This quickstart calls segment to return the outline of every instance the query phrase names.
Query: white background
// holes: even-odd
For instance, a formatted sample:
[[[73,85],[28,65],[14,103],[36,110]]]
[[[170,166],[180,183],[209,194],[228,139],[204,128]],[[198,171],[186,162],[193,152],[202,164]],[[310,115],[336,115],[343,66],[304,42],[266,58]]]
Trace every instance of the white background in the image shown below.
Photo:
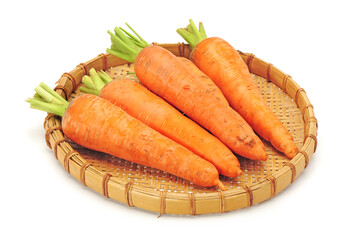
[[[208,239],[220,238],[257,239],[305,239],[317,237],[340,237],[344,239],[358,239],[358,167],[358,103],[357,90],[359,86],[358,68],[359,64],[358,8],[353,1],[156,1],[34,1],[2,1],[0,5],[1,87],[1,157],[0,239],[96,239],[123,238],[127,235],[134,239],[181,239],[185,238]],[[291,186],[272,199],[255,206],[226,213],[197,216],[179,216],[167,215],[157,218],[158,214],[137,209],[104,197],[84,186],[65,171],[46,145],[42,125],[45,114],[31,109],[24,100],[33,94],[33,89],[41,80],[52,87],[62,74],[105,51],[111,42],[106,31],[129,22],[148,42],[171,43],[183,42],[180,36],[175,33],[176,28],[186,26],[190,17],[196,22],[203,21],[209,36],[220,36],[242,51],[252,53],[291,75],[298,84],[305,89],[315,109],[315,113],[319,123],[318,148],[309,165]]]

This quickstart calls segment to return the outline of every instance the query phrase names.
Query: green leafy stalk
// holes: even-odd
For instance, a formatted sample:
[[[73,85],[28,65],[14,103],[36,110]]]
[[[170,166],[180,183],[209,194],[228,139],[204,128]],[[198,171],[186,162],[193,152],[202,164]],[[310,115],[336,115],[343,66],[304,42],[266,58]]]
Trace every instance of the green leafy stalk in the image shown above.
[[[38,93],[38,95],[48,103],[61,104],[61,101],[59,100],[39,85],[35,89],[36,93]]]
[[[97,72],[100,77],[105,84],[106,84],[113,80],[108,74],[101,69],[101,70]]]
[[[28,98],[26,101],[29,103],[31,108],[55,114],[59,116],[63,116],[66,110],[66,108],[62,106],[51,103],[49,103],[32,98]]]
[[[190,31],[185,28],[179,28],[178,30],[177,28],[177,33],[192,47],[190,48],[194,48],[197,44],[196,40],[194,36]]]
[[[195,48],[195,46],[203,40],[207,38],[207,36],[203,25],[200,21],[199,26],[199,28],[197,28],[192,19],[189,20],[190,24],[185,28],[181,28],[177,29],[177,33],[189,44],[191,48]]]
[[[111,37],[111,47],[105,50],[109,53],[115,56],[123,59],[130,62],[134,62],[137,56],[141,50],[149,45],[130,25],[126,23],[130,30],[134,33],[132,34],[121,27],[115,27],[114,32],[108,31]]]
[[[202,41],[203,39],[203,38],[201,34],[194,23],[192,19],[189,20],[192,32],[192,34],[194,34],[196,39]]]
[[[64,115],[66,110],[69,105],[70,104],[52,89],[43,83],[40,83],[35,89],[36,94],[35,94],[33,98],[30,98],[26,99],[26,102],[30,103],[30,107],[39,110],[55,114],[59,116],[63,116]]]
[[[192,34],[194,34],[194,30],[191,24],[188,24],[186,28],[186,31],[187,29],[189,33],[190,32]]]
[[[87,88],[92,89],[96,89],[95,85],[94,85],[93,81],[90,76],[87,75],[83,76],[82,81],[82,82]]]
[[[127,23],[125,23],[131,30],[139,39],[141,42],[148,46],[149,45],[136,31]]]
[[[108,32],[111,36],[111,41],[114,46],[119,50],[124,53],[128,54],[128,58],[131,59],[135,59],[135,58],[137,55],[137,48],[130,46],[124,42],[124,40],[119,37],[115,34],[109,31]]]
[[[199,22],[199,31],[204,39],[208,37],[207,36],[202,22]]]
[[[130,47],[130,51],[134,46],[134,45],[133,41],[129,37],[125,35],[126,34],[122,32],[124,31],[119,30],[121,29],[117,27],[114,29],[116,36],[117,36],[126,44]]]
[[[80,91],[91,94],[98,95],[99,95],[102,88],[108,83],[113,80],[107,73],[102,70],[98,71],[97,71],[93,68],[89,69],[90,76],[86,75],[82,77],[82,83],[86,86],[84,87],[80,87]]]
[[[90,94],[97,95],[97,97],[100,93],[100,91],[98,90],[85,87],[81,87],[78,89],[82,92]]]
[[[146,41],[142,41],[134,36],[132,34],[121,27],[120,28],[121,32],[122,31],[134,41],[134,43],[141,47],[143,47],[143,48],[149,45]]]
[[[126,53],[112,49],[106,49],[106,52],[113,55],[117,57],[125,60],[129,62],[134,62],[135,60],[136,59],[132,56],[128,56],[130,55],[127,53]]]
[[[33,98],[38,100],[42,100],[41,96],[37,93],[35,93],[33,97]]]
[[[102,89],[105,85],[105,84],[97,73],[95,69],[93,68],[92,68],[89,70],[90,76],[94,84],[96,89]]]
[[[41,82],[39,86],[44,89],[44,90],[50,94],[64,105],[67,107],[69,103],[62,97],[52,89],[42,82]],[[37,93],[41,96],[38,92]]]
[[[110,49],[115,50],[113,51],[118,51],[119,53],[120,49],[119,49],[113,44],[112,43]]]

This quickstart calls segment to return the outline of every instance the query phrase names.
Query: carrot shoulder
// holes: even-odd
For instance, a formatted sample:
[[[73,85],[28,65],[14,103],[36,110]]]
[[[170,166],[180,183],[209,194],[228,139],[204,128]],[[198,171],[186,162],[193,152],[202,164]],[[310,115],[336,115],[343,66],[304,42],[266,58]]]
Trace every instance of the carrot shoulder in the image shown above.
[[[230,104],[250,125],[258,134],[268,141],[278,150],[284,153],[289,158],[293,158],[298,151],[298,149],[291,135],[278,118],[271,110],[262,97],[259,89],[253,80],[246,65],[236,50],[227,42],[220,38],[214,37],[210,38],[202,37],[202,39],[192,42],[193,49],[191,55],[191,59],[204,73],[210,77],[213,81],[221,90]],[[179,34],[183,33],[183,30],[179,30]],[[195,31],[192,25],[191,30]],[[191,38],[187,39],[191,42]]]
[[[102,89],[99,96],[118,106],[130,115],[137,119],[164,135],[187,148],[199,156],[209,161],[216,167],[220,174],[230,177],[235,177],[241,174],[239,161],[231,151],[219,140],[190,119],[185,116],[176,109],[161,98],[157,96],[140,84],[132,80],[126,79],[118,79],[110,82]]]
[[[189,150],[162,135],[126,113],[121,109],[104,99],[94,95],[88,94],[84,94],[72,100],[70,104],[60,108],[58,112],[44,106],[52,105],[56,108],[60,105],[49,103],[43,104],[43,99],[28,99],[32,107],[62,115],[62,127],[64,134],[75,142],[87,148],[103,152],[134,162],[162,170],[185,179],[187,179],[200,186],[208,187],[213,186],[224,186],[220,183],[218,171],[212,164],[194,154]]]

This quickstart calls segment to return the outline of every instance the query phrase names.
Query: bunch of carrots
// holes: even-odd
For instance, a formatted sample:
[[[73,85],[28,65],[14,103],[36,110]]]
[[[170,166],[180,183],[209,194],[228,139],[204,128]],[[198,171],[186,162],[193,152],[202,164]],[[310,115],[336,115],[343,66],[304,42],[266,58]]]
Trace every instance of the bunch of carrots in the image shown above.
[[[87,148],[103,152],[134,162],[159,169],[188,180],[200,186],[208,187],[216,186],[225,191],[225,187],[219,179],[219,175],[234,177],[241,175],[240,163],[234,153],[255,161],[265,161],[268,157],[259,135],[291,159],[299,152],[291,135],[267,105],[252,79],[248,69],[236,50],[224,40],[219,38],[207,38],[203,23],[199,24],[198,29],[191,19],[190,24],[185,28],[176,30],[189,44],[192,49],[191,59],[177,57],[162,47],[148,44],[138,33],[127,24],[133,34],[120,27],[108,32],[111,37],[112,47],[107,49],[108,53],[134,63],[135,73],[140,83],[127,79],[113,80],[103,70],[97,71],[93,68],[82,80],[84,87],[79,88],[84,94],[68,102],[46,85],[42,83],[35,88],[36,94],[27,100],[32,108],[62,116],[62,128],[65,135],[75,142]]]

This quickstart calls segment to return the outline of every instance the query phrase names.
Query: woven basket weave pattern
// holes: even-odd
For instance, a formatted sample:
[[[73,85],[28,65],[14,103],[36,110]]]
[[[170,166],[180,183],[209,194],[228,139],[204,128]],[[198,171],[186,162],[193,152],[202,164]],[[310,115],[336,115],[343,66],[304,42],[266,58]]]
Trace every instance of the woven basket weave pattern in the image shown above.
[[[317,140],[316,138],[318,123],[314,115],[313,108],[304,90],[297,85],[289,75],[285,74],[275,67],[257,58],[252,54],[246,54],[239,52],[253,75],[253,79],[259,87],[265,100],[292,135],[300,151],[291,161],[276,150],[267,142],[263,140],[270,159],[264,162],[251,161],[238,156],[243,171],[242,175],[236,178],[229,178],[221,176],[222,181],[229,190],[223,192],[215,188],[205,188],[197,186],[188,181],[155,169],[126,161],[109,155],[84,148],[72,142],[64,136],[61,130],[61,119],[50,114],[46,118],[44,123],[46,143],[53,149],[55,156],[61,163],[67,171],[85,185],[104,195],[125,203],[132,207],[134,206],[161,213],[186,214],[202,214],[228,211],[253,205],[273,197],[292,183],[308,164],[310,159],[316,148]],[[106,70],[111,77],[118,79],[125,77],[136,80],[130,73],[134,72],[133,65],[107,54],[100,54],[99,56],[85,63],[80,64],[72,71],[62,75],[55,89],[60,94],[70,100],[80,94],[78,89],[81,85],[81,78],[92,68]],[[179,56],[189,57],[190,51],[189,47],[182,43],[177,44],[163,44],[162,46]]]

